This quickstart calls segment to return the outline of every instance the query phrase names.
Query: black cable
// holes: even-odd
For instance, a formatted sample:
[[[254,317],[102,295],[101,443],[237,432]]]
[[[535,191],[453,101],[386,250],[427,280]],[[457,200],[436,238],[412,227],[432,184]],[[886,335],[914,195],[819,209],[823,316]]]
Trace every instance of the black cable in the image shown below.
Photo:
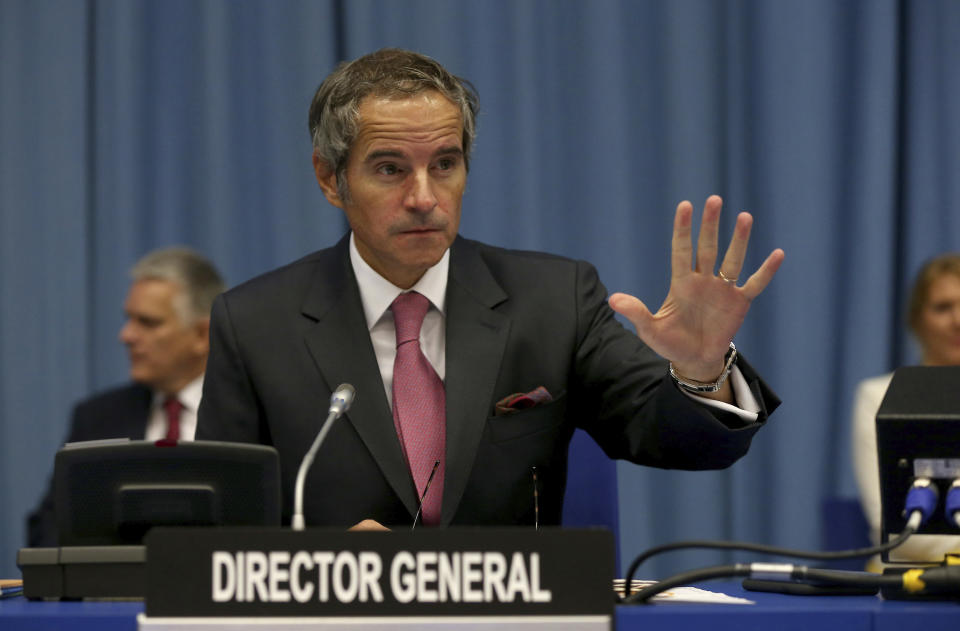
[[[658,594],[677,586],[690,584],[716,578],[750,576],[756,569],[756,565],[767,566],[767,564],[739,564],[716,566],[680,573],[641,589],[622,600],[622,604],[641,604]],[[902,581],[900,576],[874,574],[866,572],[827,570],[802,566],[788,566],[791,570],[788,577],[797,581],[814,581],[820,584],[880,587],[886,586],[901,587]],[[939,579],[944,585],[949,585],[950,577],[941,572],[944,576],[936,575],[935,579]],[[956,570],[960,574],[960,566]],[[763,573],[764,568],[758,570]]]
[[[819,560],[832,560],[872,556],[894,549],[903,543],[915,532],[915,528],[907,527],[898,537],[884,544],[865,548],[827,552],[805,551],[753,543],[729,541],[712,541],[698,540],[675,542],[651,548],[637,556],[629,567],[625,577],[625,598],[630,596],[633,577],[637,569],[643,562],[651,557],[664,552],[687,548],[718,549],[748,551],[779,556]]]
[[[662,592],[677,586],[700,582],[711,579],[735,576],[747,576],[752,572],[749,564],[734,564],[732,565],[715,566],[681,573],[642,588],[635,593],[624,598],[621,602],[625,604],[633,604],[642,603]]]
[[[884,575],[867,572],[862,572],[824,569],[799,566],[794,573],[793,578],[800,581],[813,582],[821,585],[867,587],[899,586],[903,583],[900,575]]]

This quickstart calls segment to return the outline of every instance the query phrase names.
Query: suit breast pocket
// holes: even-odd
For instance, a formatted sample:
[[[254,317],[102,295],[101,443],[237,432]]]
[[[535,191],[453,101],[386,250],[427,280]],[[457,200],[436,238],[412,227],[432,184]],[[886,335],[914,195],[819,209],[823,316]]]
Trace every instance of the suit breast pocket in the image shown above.
[[[509,414],[491,417],[487,421],[490,443],[498,444],[534,435],[543,432],[553,430],[562,426],[566,418],[566,410],[567,406],[566,392],[551,402]]]

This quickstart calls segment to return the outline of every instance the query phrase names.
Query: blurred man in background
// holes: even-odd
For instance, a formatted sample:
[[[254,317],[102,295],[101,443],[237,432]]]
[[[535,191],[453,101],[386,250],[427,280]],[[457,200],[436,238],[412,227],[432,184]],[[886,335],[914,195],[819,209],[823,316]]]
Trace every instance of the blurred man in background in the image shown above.
[[[116,438],[156,440],[194,440],[208,350],[209,315],[213,299],[225,289],[221,276],[209,261],[191,249],[176,247],[151,252],[135,264],[130,273],[132,281],[124,306],[126,320],[118,335],[128,350],[131,383],[97,394],[78,403],[74,408],[66,442]],[[58,543],[51,484],[40,505],[28,518],[28,545],[32,547],[53,546]]]

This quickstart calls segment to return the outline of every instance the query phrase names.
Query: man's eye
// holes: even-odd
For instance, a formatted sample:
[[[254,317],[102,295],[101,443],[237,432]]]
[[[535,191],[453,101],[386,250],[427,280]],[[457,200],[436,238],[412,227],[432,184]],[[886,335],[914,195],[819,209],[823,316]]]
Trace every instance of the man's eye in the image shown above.
[[[377,172],[386,175],[395,175],[399,173],[399,169],[396,165],[392,164],[385,164],[377,167]]]
[[[455,167],[456,163],[454,159],[449,158],[445,158],[438,161],[437,165],[440,170],[449,170]]]

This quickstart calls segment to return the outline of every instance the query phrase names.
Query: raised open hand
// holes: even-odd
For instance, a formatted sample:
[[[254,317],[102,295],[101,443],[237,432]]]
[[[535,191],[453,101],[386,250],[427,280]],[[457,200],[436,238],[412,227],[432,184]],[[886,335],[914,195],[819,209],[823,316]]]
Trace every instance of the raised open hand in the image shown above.
[[[741,286],[737,284],[742,270],[753,220],[749,213],[742,212],[738,215],[733,236],[718,271],[714,273],[718,251],[718,230],[722,201],[718,195],[712,195],[706,201],[694,260],[692,237],[692,204],[688,201],[681,202],[676,209],[672,242],[672,272],[669,292],[659,310],[653,315],[637,297],[617,292],[610,297],[609,304],[633,323],[640,338],[657,353],[672,362],[677,372],[689,379],[707,382],[715,380],[722,370],[729,343],[742,325],[752,300],[760,294],[772,279],[784,258],[784,251],[776,248],[757,270]]]

